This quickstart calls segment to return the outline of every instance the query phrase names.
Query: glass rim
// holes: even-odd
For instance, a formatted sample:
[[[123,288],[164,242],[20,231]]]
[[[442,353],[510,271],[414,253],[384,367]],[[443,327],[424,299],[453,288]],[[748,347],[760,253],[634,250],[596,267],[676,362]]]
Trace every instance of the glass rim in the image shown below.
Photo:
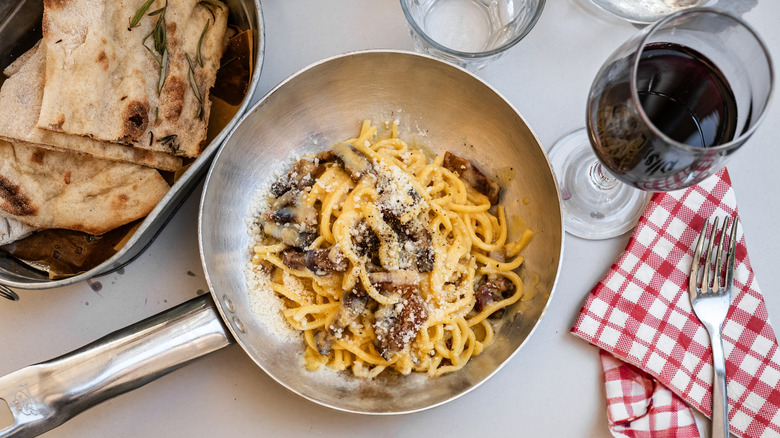
[[[736,148],[749,138],[761,124],[766,115],[774,89],[774,73],[771,55],[766,45],[755,29],[740,18],[719,9],[706,7],[696,7],[677,12],[669,15],[646,28],[638,44],[638,48],[632,56],[630,88],[632,100],[641,118],[650,131],[662,139],[670,146],[686,151],[716,151],[721,152]],[[767,95],[767,100],[761,113],[747,130],[728,142],[714,146],[708,146],[704,148],[697,146],[692,146],[675,140],[663,133],[648,117],[639,99],[636,83],[638,67],[641,56],[648,44],[648,39],[661,27],[682,16],[691,15],[706,15],[713,14],[728,18],[744,28],[754,37],[766,59],[769,75],[769,89]]]
[[[477,59],[486,58],[500,53],[512,47],[525,37],[535,26],[539,19],[546,4],[546,0],[538,0],[539,4],[525,29],[517,36],[503,45],[491,50],[478,52],[468,52],[456,50],[443,45],[430,38],[426,32],[422,29],[412,17],[407,7],[408,0],[399,0],[407,22],[411,26],[415,33],[436,49],[461,58]]]

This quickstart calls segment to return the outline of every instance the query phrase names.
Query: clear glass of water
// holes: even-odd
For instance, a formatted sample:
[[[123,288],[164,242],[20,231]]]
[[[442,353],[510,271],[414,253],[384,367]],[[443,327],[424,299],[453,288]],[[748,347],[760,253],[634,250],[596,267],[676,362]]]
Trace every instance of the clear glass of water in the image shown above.
[[[472,71],[480,70],[491,61],[500,57],[508,49],[513,46],[528,34],[540,17],[546,0],[401,0],[400,2],[408,23],[409,29],[418,51],[441,58]]]

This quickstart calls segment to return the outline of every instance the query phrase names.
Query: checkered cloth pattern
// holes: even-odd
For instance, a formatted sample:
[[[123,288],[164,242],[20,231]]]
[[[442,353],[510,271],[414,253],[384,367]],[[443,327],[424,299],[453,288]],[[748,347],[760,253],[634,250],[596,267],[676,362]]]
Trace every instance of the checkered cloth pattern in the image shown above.
[[[633,366],[621,361],[605,351],[600,349],[600,353],[606,389],[608,421],[614,436],[622,438],[700,437],[691,409],[678,397],[647,374]]]
[[[698,185],[683,190],[653,195],[624,251],[590,293],[570,332],[609,353],[602,356],[609,409],[610,427],[616,436],[634,437],[655,436],[698,437],[698,433],[675,401],[663,401],[668,406],[656,406],[656,392],[650,389],[658,382],[692,407],[710,417],[711,409],[712,355],[708,334],[691,310],[687,287],[694,245],[706,218],[733,216],[737,214],[736,199],[727,170],[722,170]],[[765,304],[750,264],[742,231],[739,226],[731,309],[723,326],[730,425],[730,431],[738,437],[780,437],[780,355]],[[614,357],[637,368],[636,373],[625,373]],[[644,409],[642,403],[661,409]]]

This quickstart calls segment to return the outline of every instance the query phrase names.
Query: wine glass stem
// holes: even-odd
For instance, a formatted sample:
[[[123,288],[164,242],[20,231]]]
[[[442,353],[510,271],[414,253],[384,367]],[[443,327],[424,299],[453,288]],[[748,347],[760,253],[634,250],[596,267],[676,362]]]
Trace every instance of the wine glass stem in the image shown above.
[[[619,181],[603,168],[602,164],[596,159],[591,165],[588,171],[591,183],[599,190],[611,190],[619,184]]]

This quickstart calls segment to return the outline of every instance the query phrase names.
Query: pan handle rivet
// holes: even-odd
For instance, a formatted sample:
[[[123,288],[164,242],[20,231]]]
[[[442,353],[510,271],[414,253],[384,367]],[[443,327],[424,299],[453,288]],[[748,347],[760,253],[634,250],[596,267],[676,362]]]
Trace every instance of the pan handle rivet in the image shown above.
[[[230,312],[235,312],[235,307],[232,301],[227,295],[223,295],[223,302],[224,304]]]
[[[233,319],[234,324],[237,329],[243,333],[246,333],[246,329],[245,326],[241,320],[236,316],[234,316]]]

